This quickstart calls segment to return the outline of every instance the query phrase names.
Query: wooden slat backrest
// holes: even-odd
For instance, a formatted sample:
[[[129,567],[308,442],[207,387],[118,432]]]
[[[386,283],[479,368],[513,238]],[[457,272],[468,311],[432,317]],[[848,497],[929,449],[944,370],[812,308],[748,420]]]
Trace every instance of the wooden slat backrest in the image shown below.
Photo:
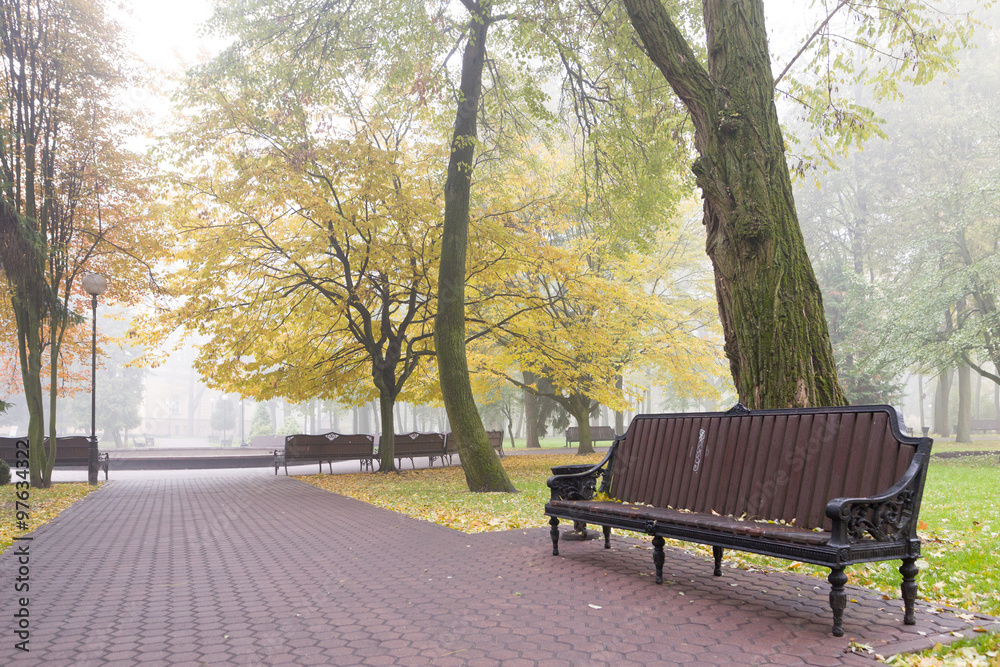
[[[301,458],[344,459],[371,456],[374,450],[374,436],[366,434],[348,434],[329,433],[321,435],[298,434],[287,436],[285,442],[285,459]]]
[[[0,440],[0,460],[5,460],[13,470],[15,468],[16,450],[16,442],[24,438],[2,437]]]
[[[338,456],[354,458],[372,456],[374,452],[374,436],[369,434],[334,434],[337,436],[331,440],[331,444],[337,452]]]
[[[627,502],[767,520],[795,521],[796,526],[814,528],[826,525],[825,507],[830,498],[870,496],[886,490],[902,476],[914,455],[916,440],[900,435],[894,410],[886,405],[849,408],[756,411],[749,414],[702,413],[636,416],[618,447],[613,466],[611,496]]]
[[[445,453],[446,433],[424,433],[414,432],[403,434],[394,434],[394,453],[395,457],[412,456],[439,456]]]
[[[90,439],[85,436],[66,436],[57,438],[56,463],[66,465],[87,465],[89,458]],[[0,439],[0,459],[5,460],[13,469],[16,454],[15,450],[16,442],[27,438],[14,438],[6,437]]]
[[[65,437],[57,437],[56,441],[57,445],[56,450],[56,464],[81,464],[85,465],[89,462],[90,442],[90,438],[83,436],[67,436]]]
[[[591,441],[597,441],[614,440],[616,436],[613,428],[609,426],[595,426],[591,425]],[[579,442],[579,427],[573,426],[566,429],[566,440],[569,442]]]

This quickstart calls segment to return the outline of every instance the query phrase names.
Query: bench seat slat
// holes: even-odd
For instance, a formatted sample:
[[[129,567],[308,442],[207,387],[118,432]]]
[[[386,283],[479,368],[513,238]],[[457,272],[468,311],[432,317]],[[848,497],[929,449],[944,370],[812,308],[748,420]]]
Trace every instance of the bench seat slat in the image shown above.
[[[583,510],[598,515],[605,515],[609,518],[622,517],[633,519],[649,519],[664,523],[701,528],[734,534],[763,537],[799,544],[824,545],[828,543],[831,536],[829,532],[807,530],[787,525],[763,522],[743,521],[730,517],[699,513],[682,512],[668,508],[653,508],[642,505],[631,505],[607,501],[564,501],[554,500],[549,502],[547,508],[557,513],[559,509]]]

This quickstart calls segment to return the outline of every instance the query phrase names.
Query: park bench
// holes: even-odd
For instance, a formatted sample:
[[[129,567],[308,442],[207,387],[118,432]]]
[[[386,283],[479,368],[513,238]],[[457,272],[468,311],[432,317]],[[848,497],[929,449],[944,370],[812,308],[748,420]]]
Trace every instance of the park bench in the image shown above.
[[[504,430],[492,430],[486,432],[491,445],[500,457],[506,456],[503,450]],[[452,465],[452,457],[458,453],[457,440],[451,438],[451,432],[446,434],[446,441],[445,456],[447,456],[449,465]]]
[[[322,462],[327,462],[332,473],[332,461],[359,461],[362,471],[366,469],[373,471],[374,451],[374,436],[365,434],[341,434],[332,432],[327,434],[317,435],[300,434],[285,436],[285,449],[274,449],[274,459],[275,475],[283,465],[287,476],[287,465],[292,464],[317,462],[322,473]]]
[[[652,534],[657,584],[663,582],[664,537],[712,545],[716,576],[720,576],[724,548],[828,566],[834,636],[843,636],[843,614],[847,600],[845,567],[857,563],[900,559],[906,624],[913,625],[920,542],[916,530],[932,440],[901,435],[895,410],[888,406],[872,406],[750,411],[739,404],[727,413],[637,415],[600,464],[567,466],[548,479],[552,499],[544,507],[550,519],[553,554],[558,555],[559,519],[603,526],[605,548],[610,548],[611,528]],[[599,478],[601,495],[593,497]]]
[[[89,437],[81,436],[57,437],[56,457],[54,467],[82,467],[89,468],[90,441]],[[8,463],[11,469],[15,469],[16,451],[16,443],[26,438],[15,438],[5,437],[0,439],[0,458]],[[105,452],[98,452],[98,469],[103,470],[107,481],[109,468],[109,455]],[[48,444],[48,437],[45,442]]]
[[[494,431],[486,431],[491,445],[500,457],[504,457],[505,453],[503,449],[504,431],[502,430],[498,430]]]
[[[414,457],[427,457],[432,468],[435,459],[439,458],[444,466],[444,457],[449,455],[447,448],[448,433],[430,433],[413,432],[402,434],[394,434],[394,456],[397,460],[397,466],[401,467],[401,460],[408,457],[414,467]]]
[[[612,427],[608,426],[591,426],[591,443],[601,441],[615,441],[616,435]],[[566,447],[569,447],[572,442],[579,442],[579,427],[568,427],[565,434],[566,440]]]
[[[980,431],[985,432],[989,431],[1000,432],[1000,419],[971,419],[970,431]]]

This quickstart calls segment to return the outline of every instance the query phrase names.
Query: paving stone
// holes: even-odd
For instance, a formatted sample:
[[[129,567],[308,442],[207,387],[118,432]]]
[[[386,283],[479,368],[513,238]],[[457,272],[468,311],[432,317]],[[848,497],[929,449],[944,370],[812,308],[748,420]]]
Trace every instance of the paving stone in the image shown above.
[[[844,652],[852,639],[888,656],[897,646],[914,651],[976,625],[992,625],[996,620],[977,614],[972,621],[919,604],[916,626],[902,626],[899,600],[883,600],[880,594],[849,586],[844,638],[832,638],[827,582],[791,573],[754,573],[727,567],[723,578],[713,577],[711,559],[668,547],[664,586],[654,585],[649,544],[615,533],[610,551],[598,541],[561,544],[561,557],[552,557],[548,528],[468,535],[360,503],[282,476],[201,476],[113,481],[32,534],[31,653],[13,651],[9,637],[0,647],[0,664],[86,667],[113,664],[354,665],[716,665],[739,664],[876,665],[873,658]],[[6,554],[0,555],[0,587],[14,579],[17,564]],[[1,595],[0,618],[11,619],[13,600]]]

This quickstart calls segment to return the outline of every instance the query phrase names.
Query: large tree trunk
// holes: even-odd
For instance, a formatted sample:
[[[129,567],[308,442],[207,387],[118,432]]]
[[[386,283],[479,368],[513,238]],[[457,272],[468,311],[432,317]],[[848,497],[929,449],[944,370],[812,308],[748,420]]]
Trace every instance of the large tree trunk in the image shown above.
[[[380,389],[380,397],[379,402],[380,408],[381,434],[379,440],[379,472],[391,472],[396,471],[394,460],[394,433],[393,416],[395,400],[387,391]]]
[[[707,247],[715,271],[718,306],[725,337],[725,349],[740,400],[750,408],[767,408],[846,405],[838,379],[820,293],[797,221],[783,141],[773,99],[773,83],[761,0],[703,0],[709,70],[704,69],[659,0],[622,0],[650,56],[691,113],[699,157],[691,167],[703,192]]]
[[[934,432],[943,437],[949,437],[951,433],[949,414],[950,393],[951,385],[951,369],[942,369],[939,373],[934,398],[934,407],[933,424]]]
[[[466,4],[472,14],[468,38],[463,57],[459,99],[444,197],[445,206],[438,291],[438,307],[434,335],[442,395],[469,489],[474,492],[516,492],[490,443],[477,409],[471,387],[466,354],[465,289],[470,197],[478,109],[481,90],[491,3],[486,0],[479,5]]]
[[[590,414],[593,403],[590,399],[584,396],[577,395],[573,395],[565,402],[565,406],[578,423],[579,444],[576,454],[581,455],[590,454],[595,452],[592,441],[590,421]]]
[[[956,442],[965,443],[971,442],[971,405],[972,401],[971,382],[971,369],[965,364],[959,364],[958,369],[958,379],[959,397],[958,414],[956,436]]]
[[[527,389],[523,389],[523,396],[526,430],[526,448],[540,448],[538,436],[539,408],[537,394]],[[534,384],[537,380],[535,374],[528,371],[523,371],[522,374],[525,385]]]

